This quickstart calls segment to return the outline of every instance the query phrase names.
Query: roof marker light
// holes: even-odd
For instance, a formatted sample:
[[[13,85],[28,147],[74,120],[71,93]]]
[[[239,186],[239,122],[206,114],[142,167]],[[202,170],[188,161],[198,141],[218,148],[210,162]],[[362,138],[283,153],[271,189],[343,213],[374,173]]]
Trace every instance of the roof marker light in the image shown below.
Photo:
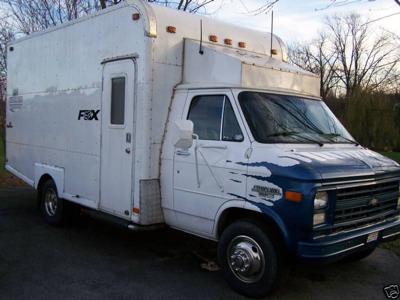
[[[225,40],[224,38],[224,44],[227,45],[232,45],[232,39],[230,39],[226,38]]]
[[[167,26],[166,30],[167,30],[168,33],[172,33],[175,34],[176,32],[176,27],[172,26]]]
[[[132,14],[132,20],[134,21],[138,21],[140,18],[140,14],[139,13],[136,13]]]
[[[239,42],[238,45],[240,48],[246,48],[246,43],[244,42]]]
[[[209,41],[216,43],[218,42],[218,37],[215,35],[210,35],[209,37]]]

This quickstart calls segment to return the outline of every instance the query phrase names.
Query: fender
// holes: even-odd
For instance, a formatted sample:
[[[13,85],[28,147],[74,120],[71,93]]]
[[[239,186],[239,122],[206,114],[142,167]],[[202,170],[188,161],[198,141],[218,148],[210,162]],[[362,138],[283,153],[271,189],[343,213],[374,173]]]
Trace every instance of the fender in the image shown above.
[[[281,235],[286,246],[289,248],[291,247],[291,243],[289,233],[285,224],[276,212],[266,205],[265,204],[252,201],[246,201],[244,208],[244,209],[258,212],[265,215],[274,222],[278,229],[281,234]]]
[[[214,218],[215,222],[214,223],[212,234],[215,239],[217,240],[218,238],[218,226],[220,219],[220,218],[224,211],[225,211],[230,208],[238,208],[243,209],[246,203],[246,201],[242,200],[229,200],[223,203],[219,208]]]
[[[39,163],[35,163],[34,172],[34,189],[38,189],[39,182],[43,175],[49,175],[53,180],[57,188],[58,193],[61,198],[63,198],[64,190],[64,169],[59,167],[52,166]]]
[[[219,225],[221,215],[229,208],[237,208],[255,212],[266,215],[277,227],[282,237],[286,247],[290,247],[291,243],[290,244],[290,239],[288,231],[284,223],[277,213],[275,212],[266,205],[262,203],[257,203],[252,201],[238,200],[230,200],[221,205],[216,214],[215,219],[213,230],[213,237],[218,241],[218,223]]]

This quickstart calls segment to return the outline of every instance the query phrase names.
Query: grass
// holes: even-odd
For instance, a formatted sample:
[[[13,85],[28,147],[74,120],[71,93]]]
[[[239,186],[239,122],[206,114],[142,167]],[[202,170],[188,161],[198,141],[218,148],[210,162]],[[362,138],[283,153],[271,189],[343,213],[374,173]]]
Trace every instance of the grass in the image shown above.
[[[381,154],[386,156],[400,163],[400,152],[381,152]]]

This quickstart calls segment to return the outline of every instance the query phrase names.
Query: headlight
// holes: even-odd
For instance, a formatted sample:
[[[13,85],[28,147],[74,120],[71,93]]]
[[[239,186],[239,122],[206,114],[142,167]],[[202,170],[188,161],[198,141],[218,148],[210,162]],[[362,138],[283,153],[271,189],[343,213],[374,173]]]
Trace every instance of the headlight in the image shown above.
[[[397,204],[397,208],[400,209],[400,182],[399,184],[399,194]]]
[[[318,192],[315,197],[314,202],[314,210],[318,210],[326,208],[328,204],[328,196],[327,192]]]
[[[326,220],[326,216],[325,212],[321,213],[318,213],[314,214],[313,221],[313,225],[316,226],[322,224],[324,224]]]

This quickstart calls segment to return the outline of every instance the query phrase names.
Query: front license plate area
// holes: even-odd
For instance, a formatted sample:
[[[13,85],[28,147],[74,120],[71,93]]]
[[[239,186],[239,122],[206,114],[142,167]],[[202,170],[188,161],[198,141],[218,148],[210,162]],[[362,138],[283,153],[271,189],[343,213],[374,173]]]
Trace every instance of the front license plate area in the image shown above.
[[[368,235],[366,243],[370,243],[376,241],[378,238],[379,232],[376,232],[372,233]]]

